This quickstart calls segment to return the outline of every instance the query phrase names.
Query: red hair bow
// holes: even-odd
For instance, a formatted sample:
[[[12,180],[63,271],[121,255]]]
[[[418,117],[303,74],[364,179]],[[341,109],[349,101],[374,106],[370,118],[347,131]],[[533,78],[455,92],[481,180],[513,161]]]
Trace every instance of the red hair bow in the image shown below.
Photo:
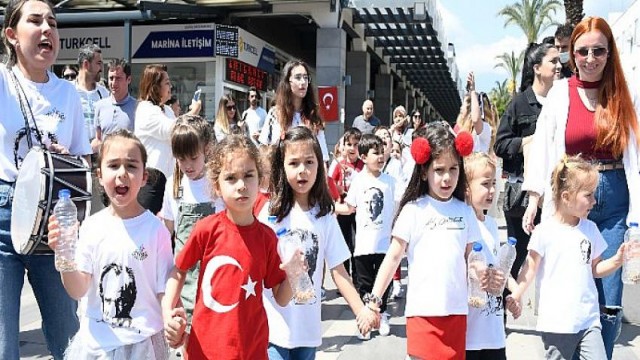
[[[455,147],[458,153],[461,157],[465,157],[471,154],[473,150],[474,144],[473,138],[471,134],[466,131],[460,131],[456,136],[454,142]]]
[[[421,137],[417,137],[419,138],[414,139],[411,145],[410,151],[413,158],[417,164],[422,165],[428,161],[431,154],[431,150],[430,145],[427,139]]]

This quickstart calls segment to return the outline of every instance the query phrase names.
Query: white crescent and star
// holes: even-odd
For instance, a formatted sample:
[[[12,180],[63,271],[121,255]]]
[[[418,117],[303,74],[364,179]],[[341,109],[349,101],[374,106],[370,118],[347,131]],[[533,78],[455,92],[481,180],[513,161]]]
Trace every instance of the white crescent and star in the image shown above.
[[[334,98],[332,94],[330,93],[325,93],[322,99],[322,101],[325,105],[327,109],[328,110],[333,102]],[[329,99],[330,101],[328,102],[327,100]]]
[[[236,267],[242,271],[242,268],[236,259],[225,255],[220,255],[212,258],[208,263],[205,270],[201,284],[203,300],[204,305],[210,309],[218,313],[226,313],[238,306],[238,302],[228,305],[224,305],[218,302],[213,296],[213,287],[211,283],[211,280],[219,268],[226,265],[231,265]],[[251,277],[248,275],[247,283],[240,286],[245,292],[245,300],[252,296],[257,296],[255,290],[256,281],[252,281]]]

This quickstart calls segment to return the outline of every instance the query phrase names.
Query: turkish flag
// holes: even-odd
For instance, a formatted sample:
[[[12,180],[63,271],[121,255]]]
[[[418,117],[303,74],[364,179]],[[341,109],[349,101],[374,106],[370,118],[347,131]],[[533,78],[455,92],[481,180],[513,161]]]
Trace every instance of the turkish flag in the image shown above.
[[[320,112],[321,116],[325,122],[334,122],[339,120],[338,88],[335,86],[318,86],[318,93]]]

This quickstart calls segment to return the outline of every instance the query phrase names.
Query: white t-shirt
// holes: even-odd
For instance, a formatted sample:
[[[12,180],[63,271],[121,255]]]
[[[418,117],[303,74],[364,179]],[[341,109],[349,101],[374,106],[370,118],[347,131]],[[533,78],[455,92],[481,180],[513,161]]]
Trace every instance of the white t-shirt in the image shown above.
[[[426,195],[416,200],[408,203],[402,209],[394,226],[392,235],[408,243],[407,256],[409,265],[407,298],[405,316],[433,316],[466,315],[468,311],[467,288],[467,272],[465,253],[467,244],[479,240],[481,236],[477,220],[472,208],[456,198],[443,202]]]
[[[306,259],[309,265],[309,273],[313,283],[316,296],[316,300],[308,304],[299,305],[292,301],[287,306],[282,307],[276,303],[271,289],[266,289],[262,292],[269,325],[269,342],[288,349],[298,347],[319,347],[322,341],[321,304],[320,296],[322,283],[323,267],[326,261],[328,268],[332,269],[346,261],[350,257],[350,253],[339,227],[336,217],[332,213],[316,219],[317,207],[309,211],[304,211],[296,207],[292,208],[291,213],[280,222],[274,225],[268,222],[268,210],[269,206],[265,206],[258,217],[260,221],[272,227],[275,231],[285,228],[300,236],[301,241],[304,245]]]
[[[83,300],[87,305],[79,333],[85,337],[84,342],[94,351],[100,349],[107,351],[129,344],[140,342],[163,329],[163,321],[160,303],[157,296],[165,291],[165,287],[169,274],[173,267],[173,258],[169,233],[161,221],[150,212],[146,211],[134,218],[124,220],[111,214],[111,208],[106,208],[88,218],[81,226],[76,256],[78,270],[91,275],[91,283],[88,291]]]
[[[39,130],[44,133],[43,140],[47,146],[51,143],[49,139],[50,135],[55,136],[57,143],[68,149],[72,155],[87,155],[92,153],[90,144],[85,132],[81,103],[72,83],[59,78],[53,72],[48,72],[48,83],[36,83],[26,79],[18,67],[14,65],[13,70],[25,94]],[[16,86],[4,64],[0,64],[0,147],[3,151],[0,155],[0,179],[10,182],[16,181],[18,171],[14,159],[14,149],[16,138],[16,134],[25,129],[25,121],[20,106],[16,90]],[[21,160],[25,157],[29,149],[27,145],[26,137],[21,137],[19,144],[18,155]],[[40,144],[33,135],[33,145]],[[33,119],[29,118],[30,126],[33,129]]]
[[[80,87],[79,83],[76,80],[75,87],[77,92],[80,96],[86,131],[89,140],[96,138],[95,119],[95,104],[102,99],[105,99],[109,97],[109,91],[103,86],[96,82],[96,89],[88,91]]]
[[[260,132],[263,127],[267,113],[263,108],[258,106],[255,110],[251,108],[247,108],[242,115],[242,118],[247,126],[249,138],[257,145],[259,144],[257,140],[253,137],[253,133]]]
[[[355,218],[356,222],[356,230],[354,256],[374,254],[386,254],[390,244],[392,223],[395,207],[395,181],[390,175],[383,173],[376,177],[364,170],[354,176],[345,200],[347,204],[356,208]]]
[[[488,123],[483,121],[483,128],[481,134],[476,134],[475,129],[472,134],[474,143],[473,152],[479,152],[488,153],[490,149],[490,144],[491,140],[492,130]]]
[[[500,349],[506,347],[504,321],[504,305],[502,296],[497,297],[487,293],[488,301],[485,307],[481,309],[473,307],[469,307],[469,312],[467,318],[466,350]],[[485,216],[485,222],[478,221],[481,237],[478,241],[483,245],[482,252],[488,264],[497,264],[499,247],[499,238],[498,227],[495,220],[489,216]]]
[[[263,126],[259,138],[259,143],[264,144],[276,144],[280,139],[282,130],[279,121],[274,118],[268,117]],[[316,136],[321,148],[323,159],[325,161],[329,161],[330,159],[325,136],[324,130],[319,130]],[[295,112],[293,116],[291,127],[302,126],[304,125],[301,118],[301,114],[299,112]],[[269,134],[271,131],[271,141],[269,141]]]
[[[140,140],[147,150],[148,156],[147,166],[158,169],[168,178],[173,175],[175,160],[172,155],[170,136],[175,122],[175,116],[169,106],[164,106],[164,112],[159,106],[155,105],[149,101],[139,101],[135,114],[135,128],[134,133]]]
[[[396,158],[390,157],[387,162],[381,171],[391,176],[395,181],[394,195],[396,204],[400,202],[405,190],[407,185],[407,181],[404,174],[402,166],[402,162]]]
[[[598,297],[592,270],[592,260],[601,256],[607,245],[596,225],[591,220],[581,219],[576,227],[559,223],[554,217],[550,217],[537,226],[531,237],[528,249],[536,252],[542,257],[536,277],[536,285],[539,289],[539,304],[537,326],[538,331],[558,333],[569,333],[574,334],[580,331],[600,324]]]
[[[158,216],[166,220],[174,221],[178,215],[179,211],[179,201],[191,204],[205,203],[210,202],[214,208],[214,214],[221,211],[225,208],[223,200],[215,196],[206,176],[196,180],[191,180],[184,174],[181,181],[182,191],[182,195],[181,199],[175,199],[173,191],[173,176],[168,178],[165,189],[162,208]],[[174,222],[174,231],[177,231],[178,222]]]

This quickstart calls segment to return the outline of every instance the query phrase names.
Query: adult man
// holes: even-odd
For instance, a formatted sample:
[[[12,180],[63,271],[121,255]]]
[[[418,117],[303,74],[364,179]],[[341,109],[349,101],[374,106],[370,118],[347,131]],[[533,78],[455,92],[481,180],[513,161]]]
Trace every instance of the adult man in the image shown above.
[[[362,106],[362,110],[363,114],[356,117],[353,122],[353,127],[358,128],[363,134],[373,134],[373,130],[375,127],[380,125],[380,120],[373,115],[374,109],[373,102],[370,100],[365,100]]]
[[[129,63],[123,59],[113,59],[108,65],[108,83],[111,90],[111,96],[102,99],[95,103],[95,111],[94,120],[96,136],[91,142],[93,153],[97,153],[105,136],[120,129],[134,130],[135,113],[137,102],[129,93],[129,86],[131,82],[131,68]]]
[[[102,72],[103,64],[101,50],[96,44],[85,44],[79,51],[78,60],[79,73],[75,83],[77,92],[80,96],[82,105],[88,139],[92,141],[96,135],[94,120],[94,111],[95,103],[100,100],[109,96],[109,91],[98,83]]]
[[[573,31],[573,27],[569,24],[563,24],[558,27],[554,35],[554,44],[560,54],[560,61],[562,64],[562,68],[561,72],[563,78],[568,78],[573,75],[573,71],[569,67],[569,60],[570,56],[569,52],[571,40],[571,36]]]
[[[266,117],[267,113],[259,104],[261,97],[256,88],[252,86],[248,90],[248,96],[250,107],[244,111],[241,118],[247,126],[249,136],[254,143],[254,144],[258,145],[258,138]]]

